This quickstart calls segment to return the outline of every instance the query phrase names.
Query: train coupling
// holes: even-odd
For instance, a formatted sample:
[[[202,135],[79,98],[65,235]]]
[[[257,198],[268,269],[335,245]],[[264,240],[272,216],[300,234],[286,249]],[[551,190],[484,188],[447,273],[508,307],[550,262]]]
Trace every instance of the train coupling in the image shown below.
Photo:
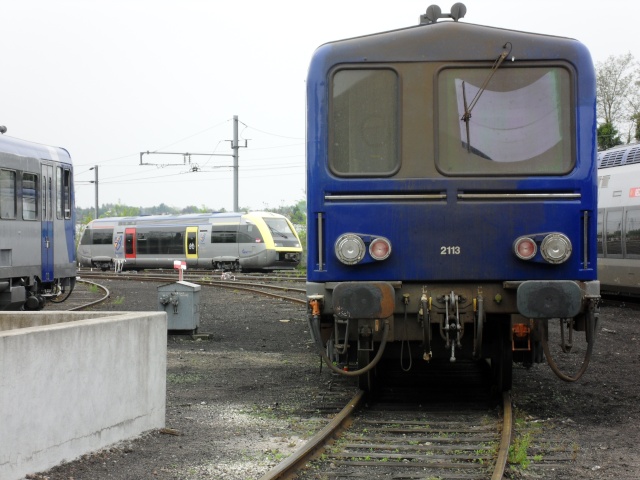
[[[446,342],[445,346],[451,350],[450,362],[456,362],[456,356],[455,349],[461,347],[461,337],[463,333],[463,328],[460,321],[459,308],[459,302],[464,299],[451,290],[452,293],[442,296],[441,301],[445,302],[445,319],[441,326],[442,333],[444,334]]]

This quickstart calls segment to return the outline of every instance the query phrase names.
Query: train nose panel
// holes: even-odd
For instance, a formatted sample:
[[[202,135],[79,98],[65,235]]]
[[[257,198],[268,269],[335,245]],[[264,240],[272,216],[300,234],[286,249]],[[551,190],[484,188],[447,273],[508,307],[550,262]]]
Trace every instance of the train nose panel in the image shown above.
[[[395,300],[394,289],[390,284],[383,282],[344,282],[336,286],[332,295],[333,310],[336,316],[345,319],[353,318],[362,319],[380,319],[389,317],[393,314],[395,306]]]

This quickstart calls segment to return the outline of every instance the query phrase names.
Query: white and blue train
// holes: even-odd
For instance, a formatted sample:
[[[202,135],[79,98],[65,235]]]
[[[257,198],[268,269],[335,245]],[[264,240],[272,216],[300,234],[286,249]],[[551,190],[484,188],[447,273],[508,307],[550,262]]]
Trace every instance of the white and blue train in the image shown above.
[[[598,276],[604,292],[608,293],[635,296],[640,295],[640,144],[636,143],[617,147],[598,153],[599,198],[598,207]]]
[[[40,310],[48,300],[65,299],[75,285],[76,271],[75,240],[75,216],[72,162],[68,151],[62,148],[48,146],[0,135],[0,310]]]

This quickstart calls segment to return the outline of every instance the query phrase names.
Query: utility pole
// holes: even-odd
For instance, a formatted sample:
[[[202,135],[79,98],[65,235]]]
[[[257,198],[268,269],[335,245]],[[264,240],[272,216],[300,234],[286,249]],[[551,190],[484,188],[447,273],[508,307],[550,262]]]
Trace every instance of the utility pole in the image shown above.
[[[240,147],[238,139],[238,116],[234,114],[233,119],[233,137],[232,144],[231,148],[233,149],[233,160],[234,182],[234,212],[239,212],[239,149]],[[242,147],[247,147],[247,139]]]
[[[233,154],[233,162],[234,184],[234,207],[233,211],[238,213],[239,209],[239,174],[238,170],[239,168],[239,157],[238,134],[238,119],[237,115],[233,115],[233,140],[232,144]]]
[[[144,155],[183,155],[183,164],[171,163],[166,163],[162,166],[174,166],[191,164],[191,156],[233,156],[233,178],[234,187],[233,211],[237,212],[239,208],[239,148],[247,148],[247,139],[244,140],[244,145],[239,145],[238,132],[238,115],[233,115],[233,140],[226,140],[231,142],[232,154],[200,153],[190,153],[150,151],[140,152],[140,165],[157,165],[157,164],[142,161]],[[97,165],[96,168],[96,213],[97,211],[97,185],[98,181],[97,172]],[[198,171],[199,169],[196,164],[190,171]]]
[[[95,185],[95,199],[94,218],[97,219],[99,218],[99,213],[98,192],[98,166],[96,165],[93,167],[89,169],[91,170],[95,170],[95,179],[92,183],[96,184]]]

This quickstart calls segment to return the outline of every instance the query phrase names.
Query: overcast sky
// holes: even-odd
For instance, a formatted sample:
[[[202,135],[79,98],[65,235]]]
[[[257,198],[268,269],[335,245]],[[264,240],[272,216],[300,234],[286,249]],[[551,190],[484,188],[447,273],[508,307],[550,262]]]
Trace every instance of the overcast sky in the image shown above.
[[[93,165],[99,166],[99,203],[118,203],[146,208],[162,203],[177,207],[192,205],[233,210],[232,156],[193,156],[187,166],[180,155],[144,155],[144,162],[179,164],[172,166],[140,166],[140,152],[151,151],[232,154],[233,116],[238,115],[241,144],[247,139],[247,148],[240,148],[239,206],[255,209],[293,204],[305,198],[305,83],[308,65],[315,48],[328,41],[414,25],[433,1],[326,0],[315,2],[303,0],[0,0],[0,124],[8,128],[6,135],[68,149],[75,164],[76,206],[87,208],[94,205]],[[464,22],[572,37],[582,41],[591,51],[594,63],[630,52],[640,61],[639,27],[640,0],[610,0],[598,4],[577,0],[466,0],[467,12]],[[453,1],[439,4],[444,12],[449,12]]]

